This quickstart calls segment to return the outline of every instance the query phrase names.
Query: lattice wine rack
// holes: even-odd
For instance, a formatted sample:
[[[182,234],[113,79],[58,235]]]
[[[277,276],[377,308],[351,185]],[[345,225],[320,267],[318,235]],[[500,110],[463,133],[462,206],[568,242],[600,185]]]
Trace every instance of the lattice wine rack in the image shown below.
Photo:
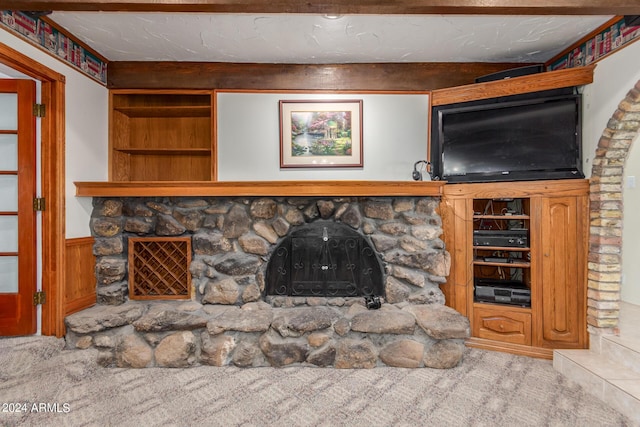
[[[189,270],[191,259],[191,238],[134,238],[130,237],[128,245],[129,281],[129,298],[142,300],[149,299],[191,299],[191,275]]]

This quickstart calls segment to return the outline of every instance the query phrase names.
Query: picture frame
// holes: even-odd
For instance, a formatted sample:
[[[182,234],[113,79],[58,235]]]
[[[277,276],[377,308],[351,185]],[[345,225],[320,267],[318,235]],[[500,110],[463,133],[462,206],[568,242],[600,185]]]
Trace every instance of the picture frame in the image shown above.
[[[362,100],[279,100],[280,118],[280,168],[318,168],[363,167],[362,109],[363,105]]]

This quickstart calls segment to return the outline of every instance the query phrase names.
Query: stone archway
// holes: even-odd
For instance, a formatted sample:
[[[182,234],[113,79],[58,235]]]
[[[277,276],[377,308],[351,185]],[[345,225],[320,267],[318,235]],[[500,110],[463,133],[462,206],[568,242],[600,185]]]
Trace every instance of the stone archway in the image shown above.
[[[622,213],[623,204],[622,195],[624,166],[633,141],[640,132],[640,81],[638,81],[621,102],[609,121],[599,141],[594,160],[590,182],[590,232],[588,263],[588,296],[587,319],[589,332],[596,334],[618,334],[618,326],[622,268],[622,236],[623,228]]]

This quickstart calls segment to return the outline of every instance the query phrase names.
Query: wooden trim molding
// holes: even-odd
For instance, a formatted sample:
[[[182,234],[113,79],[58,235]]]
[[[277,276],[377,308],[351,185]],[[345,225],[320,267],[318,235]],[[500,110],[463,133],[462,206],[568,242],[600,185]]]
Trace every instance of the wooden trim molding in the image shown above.
[[[65,287],[64,304],[64,312],[65,316],[89,307],[96,304],[96,280],[94,271],[96,260],[93,250],[94,237],[84,237],[79,238],[67,239],[65,243],[66,249],[66,272],[67,282]]]
[[[431,100],[432,106],[446,105],[455,103],[499,97],[567,87],[584,85],[592,83],[595,65],[554,71],[508,79],[437,90],[432,92]]]
[[[4,9],[27,10],[114,11],[142,11],[235,13],[299,13],[336,14],[484,14],[507,15],[558,15],[576,14],[613,15],[638,14],[638,0],[500,0],[488,2],[483,0],[396,0],[391,2],[387,0],[376,0],[361,2],[346,0],[315,1],[283,0],[276,2],[268,0],[125,0],[120,1],[98,0],[9,0],[4,2]]]
[[[245,63],[195,62],[111,61],[109,65],[107,84],[109,89],[195,89],[300,90],[346,90],[363,91],[367,90],[420,91],[465,85],[473,83],[477,77],[508,69],[523,66],[521,63],[361,63],[339,64],[267,64]]]
[[[47,115],[41,120],[41,196],[47,200],[47,208],[42,215],[42,289],[47,295],[47,303],[42,306],[42,334],[60,337],[64,334],[64,318],[63,301],[65,277],[65,246],[64,242],[65,224],[64,158],[65,154],[65,76],[55,72],[0,42],[0,62],[41,82],[41,100],[47,107]]]
[[[431,182],[401,181],[264,181],[256,182],[252,181],[240,182],[174,182],[170,181],[138,182],[126,182],[75,182],[76,188],[76,196],[109,197],[147,197],[170,196],[264,196],[303,197],[342,196],[346,197],[369,196],[440,196],[445,182],[441,181]]]

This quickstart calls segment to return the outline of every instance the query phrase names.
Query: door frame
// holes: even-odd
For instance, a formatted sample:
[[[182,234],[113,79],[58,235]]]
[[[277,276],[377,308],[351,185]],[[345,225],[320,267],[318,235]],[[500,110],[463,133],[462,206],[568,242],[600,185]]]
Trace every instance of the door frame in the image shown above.
[[[46,201],[46,207],[42,214],[42,289],[46,294],[46,302],[42,307],[42,316],[41,331],[42,335],[52,335],[61,338],[64,334],[65,257],[65,133],[65,76],[50,69],[0,42],[0,62],[15,70],[31,77],[41,82],[41,102],[46,105],[46,114],[41,120],[41,195]]]

